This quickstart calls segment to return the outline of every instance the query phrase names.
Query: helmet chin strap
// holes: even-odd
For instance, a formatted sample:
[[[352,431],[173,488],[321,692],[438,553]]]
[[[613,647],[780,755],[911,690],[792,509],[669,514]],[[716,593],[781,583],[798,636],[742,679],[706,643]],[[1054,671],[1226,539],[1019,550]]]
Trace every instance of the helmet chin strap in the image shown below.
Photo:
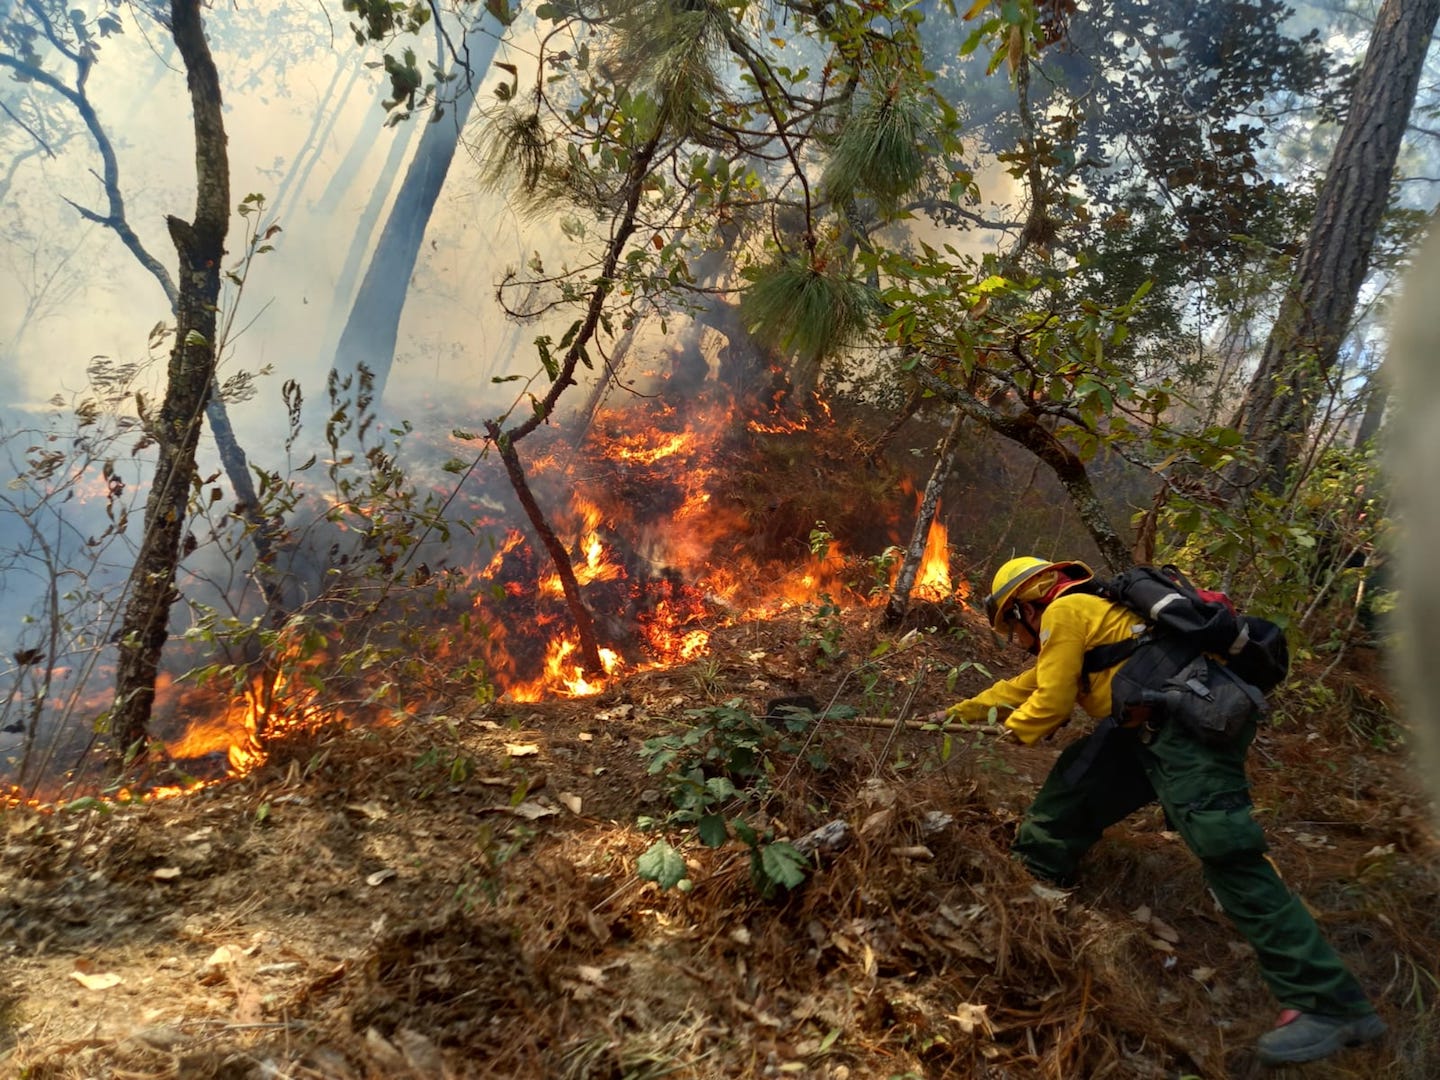
[[[1025,629],[1031,641],[1025,650],[1032,655],[1037,655],[1040,647],[1040,637],[1038,627],[1032,624],[1027,615],[1027,609],[1032,605],[1028,602],[1017,602],[1012,609],[1013,616],[1016,622]]]

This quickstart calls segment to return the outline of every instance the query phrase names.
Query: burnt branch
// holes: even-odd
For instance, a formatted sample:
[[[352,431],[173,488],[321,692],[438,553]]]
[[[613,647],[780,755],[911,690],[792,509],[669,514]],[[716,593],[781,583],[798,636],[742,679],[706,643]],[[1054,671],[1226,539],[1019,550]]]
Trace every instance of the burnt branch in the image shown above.
[[[633,157],[626,174],[625,189],[627,196],[624,211],[612,235],[599,277],[591,294],[585,317],[565,354],[557,375],[545,397],[536,403],[531,416],[504,433],[509,442],[517,442],[547,420],[553,412],[559,398],[568,387],[576,384],[575,371],[600,324],[604,305],[615,285],[615,275],[626,246],[635,229],[640,197],[652,163],[657,155],[664,129],[658,128]]]
[[[491,420],[486,423],[487,433],[500,455],[513,488],[532,526],[556,568],[568,608],[576,625],[582,665],[587,676],[597,678],[604,675],[593,619],[584,604],[568,551],[547,520],[530,487],[513,441],[503,434],[497,422]]]

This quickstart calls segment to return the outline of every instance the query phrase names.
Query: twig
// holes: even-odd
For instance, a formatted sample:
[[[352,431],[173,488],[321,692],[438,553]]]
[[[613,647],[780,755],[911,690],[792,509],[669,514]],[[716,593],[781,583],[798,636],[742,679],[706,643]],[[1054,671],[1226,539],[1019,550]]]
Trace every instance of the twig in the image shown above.
[[[843,719],[833,719],[828,722],[844,725],[887,728],[901,726],[914,730],[944,731],[939,721],[923,719],[906,719],[862,716]],[[1010,730],[1001,724],[986,722],[982,723],[961,723],[949,728],[950,733],[972,731],[998,735],[1005,734]]]

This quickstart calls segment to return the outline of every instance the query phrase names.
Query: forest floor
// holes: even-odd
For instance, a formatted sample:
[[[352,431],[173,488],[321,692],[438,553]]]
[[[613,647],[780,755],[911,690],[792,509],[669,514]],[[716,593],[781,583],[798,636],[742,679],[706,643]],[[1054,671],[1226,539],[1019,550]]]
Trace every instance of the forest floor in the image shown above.
[[[945,673],[967,659],[1010,674],[1025,657],[1002,648],[973,614],[876,657],[880,612],[861,608],[838,617],[825,657],[796,615],[717,631],[705,661],[628,677],[597,697],[534,705],[461,705],[397,727],[333,729],[282,740],[251,774],[175,798],[128,805],[5,811],[0,866],[0,1074],[39,1080],[201,1078],[661,1078],[1219,1077],[1259,1075],[1250,1047],[1276,1014],[1246,948],[1205,892],[1198,864],[1153,808],[1116,827],[1088,858],[1083,883],[1068,893],[1038,885],[1005,852],[1020,812],[1076,725],[1034,749],[987,736],[825,719],[808,730],[803,755],[770,748],[769,795],[749,820],[793,839],[836,819],[849,825],[846,844],[820,853],[804,884],[766,900],[754,888],[745,847],[682,843],[690,889],[664,891],[637,876],[636,861],[656,837],[636,824],[671,809],[662,776],[648,773],[643,740],[693,725],[686,712],[732,701],[762,716],[773,699],[802,693],[873,715],[925,717],[988,681],[971,666],[948,688]],[[1377,1002],[1391,1029],[1383,1043],[1280,1076],[1432,1078],[1440,1074],[1440,867],[1426,804],[1411,779],[1374,654],[1364,649],[1325,707],[1308,711],[1293,691],[1252,751],[1254,797],[1277,863]]]

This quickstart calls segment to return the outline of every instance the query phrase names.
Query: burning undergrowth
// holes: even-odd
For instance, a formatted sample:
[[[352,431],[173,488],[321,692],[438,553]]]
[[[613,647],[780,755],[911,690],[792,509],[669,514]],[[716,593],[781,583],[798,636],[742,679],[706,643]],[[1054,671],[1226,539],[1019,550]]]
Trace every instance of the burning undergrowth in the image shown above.
[[[489,456],[475,463],[477,445],[433,420],[384,453],[378,446],[355,459],[371,476],[346,477],[332,460],[327,484],[303,477],[268,484],[289,509],[267,592],[236,562],[207,557],[207,543],[186,562],[185,594],[200,605],[167,651],[147,764],[118,779],[88,721],[107,705],[105,668],[89,659],[90,684],[67,700],[40,769],[21,769],[30,796],[73,797],[108,782],[111,794],[165,794],[255,767],[274,738],[297,727],[394,722],[465,692],[477,700],[529,701],[595,693],[619,675],[704,658],[716,629],[789,608],[875,604],[895,571],[885,552],[905,538],[918,500],[910,478],[869,462],[849,430],[820,408],[801,418],[780,410],[747,416],[722,396],[702,393],[678,406],[656,396],[597,414],[580,437],[562,427],[542,428],[525,445],[528,482],[567,551],[584,612],[593,620],[606,673],[587,671],[580,661],[574,611],[548,552],[536,542],[503,471]],[[936,527],[918,591],[934,600],[950,597],[950,560],[943,527]],[[214,541],[234,524],[201,516]],[[265,595],[289,598],[283,611],[264,607]]]

